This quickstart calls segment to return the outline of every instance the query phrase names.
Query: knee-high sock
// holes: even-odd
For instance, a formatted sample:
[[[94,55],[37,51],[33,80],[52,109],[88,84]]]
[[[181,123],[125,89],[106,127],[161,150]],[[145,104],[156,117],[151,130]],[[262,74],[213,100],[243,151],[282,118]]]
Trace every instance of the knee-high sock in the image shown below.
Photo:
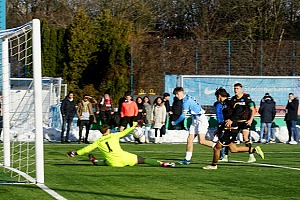
[[[145,158],[144,162],[149,165],[154,166],[161,166],[163,162],[159,161],[155,159]]]
[[[252,145],[250,141],[245,141],[246,148],[247,146],[249,149],[248,153],[249,151],[249,155],[250,154],[254,153],[252,151]]]

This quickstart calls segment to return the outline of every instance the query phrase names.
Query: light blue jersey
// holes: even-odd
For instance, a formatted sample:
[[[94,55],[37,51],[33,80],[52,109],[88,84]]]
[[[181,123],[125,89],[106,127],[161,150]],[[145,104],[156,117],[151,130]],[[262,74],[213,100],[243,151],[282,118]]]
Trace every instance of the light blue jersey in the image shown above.
[[[200,104],[194,97],[187,95],[183,98],[182,103],[182,113],[179,118],[175,121],[174,120],[174,125],[178,124],[179,123],[184,119],[187,114],[196,115],[200,115],[205,113],[205,112],[202,108]]]

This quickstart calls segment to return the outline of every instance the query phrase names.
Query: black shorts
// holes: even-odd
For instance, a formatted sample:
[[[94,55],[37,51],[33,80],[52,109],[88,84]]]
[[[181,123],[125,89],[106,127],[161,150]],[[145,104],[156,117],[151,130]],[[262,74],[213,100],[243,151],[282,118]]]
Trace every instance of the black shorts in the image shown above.
[[[227,146],[231,143],[235,143],[236,141],[237,135],[238,133],[238,129],[234,129],[228,130],[225,129],[222,134],[219,135],[219,141],[222,145],[223,146]]]
[[[244,130],[248,130],[249,131],[250,130],[250,126],[246,125],[246,122],[245,124],[246,121],[242,121],[244,122],[237,122],[239,132]]]
[[[121,119],[120,126],[122,126],[126,128],[127,126],[128,123],[130,126],[130,128],[133,124],[133,122],[135,118],[135,116],[130,117],[126,116],[122,118]]]

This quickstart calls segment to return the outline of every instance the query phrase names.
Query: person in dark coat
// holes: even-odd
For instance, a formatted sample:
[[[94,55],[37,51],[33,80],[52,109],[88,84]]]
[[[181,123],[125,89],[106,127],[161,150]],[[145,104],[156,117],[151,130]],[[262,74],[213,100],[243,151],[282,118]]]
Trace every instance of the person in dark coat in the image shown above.
[[[70,143],[69,136],[71,125],[76,112],[76,104],[74,100],[74,94],[71,90],[69,93],[62,102],[61,105],[61,109],[60,107],[63,122],[62,123],[61,138],[61,142],[63,143],[65,142]],[[67,125],[67,130],[65,138],[64,135],[66,125]]]
[[[264,99],[261,103],[261,105],[258,112],[261,116],[261,126],[260,137],[258,142],[261,142],[263,138],[265,127],[267,127],[267,132],[266,143],[268,143],[270,142],[271,130],[272,123],[275,117],[276,113],[275,105],[275,101],[270,97],[266,97],[262,99]]]
[[[164,93],[163,96],[163,101],[166,108],[166,112],[169,113],[171,111],[170,106],[169,100],[170,98],[170,94],[168,93]]]
[[[293,93],[289,93],[289,98],[288,102],[286,106],[286,110],[285,119],[289,135],[289,139],[287,143],[292,144],[297,144],[299,140],[298,133],[296,126],[298,118],[298,112],[299,100],[296,96],[295,98]],[[292,139],[292,135],[294,140],[295,141],[290,140]]]
[[[175,96],[173,100],[173,103],[171,109],[170,121],[175,121],[179,118],[182,113],[182,100],[179,100],[178,97]],[[178,124],[180,125],[172,128],[178,129],[182,129],[183,131],[184,127],[184,121],[182,121]]]

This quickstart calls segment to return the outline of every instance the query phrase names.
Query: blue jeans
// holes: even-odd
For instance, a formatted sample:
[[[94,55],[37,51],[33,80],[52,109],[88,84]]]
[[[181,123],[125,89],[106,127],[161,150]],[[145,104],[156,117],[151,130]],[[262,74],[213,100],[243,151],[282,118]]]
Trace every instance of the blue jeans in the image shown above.
[[[61,141],[65,140],[65,141],[69,140],[69,136],[70,130],[73,120],[73,118],[71,118],[63,117],[62,127],[61,134]],[[64,139],[64,135],[66,124],[67,125],[67,129],[66,136]]]
[[[292,135],[294,139],[297,143],[299,141],[298,132],[297,128],[296,127],[297,121],[295,120],[287,120],[286,123],[289,135],[289,141],[291,141],[291,140]]]
[[[269,142],[270,141],[271,131],[272,122],[268,123],[262,122],[261,125],[260,137],[259,141],[262,141],[264,133],[264,129],[266,125],[267,127],[267,135],[266,142]]]

